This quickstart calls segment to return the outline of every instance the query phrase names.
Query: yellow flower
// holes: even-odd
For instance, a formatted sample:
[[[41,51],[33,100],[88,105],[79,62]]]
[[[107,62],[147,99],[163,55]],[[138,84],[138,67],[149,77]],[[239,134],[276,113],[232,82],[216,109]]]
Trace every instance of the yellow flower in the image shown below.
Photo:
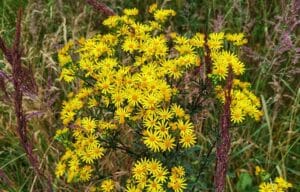
[[[110,93],[113,88],[112,84],[111,86],[112,81],[111,83],[110,79],[106,78],[107,79],[102,79],[100,80],[96,83],[97,89],[98,87],[103,94],[107,94]]]
[[[138,90],[132,88],[128,88],[130,89],[127,89],[126,95],[125,95],[128,101],[128,104],[132,106],[136,106],[141,102],[142,98],[142,92]]]
[[[224,33],[222,32],[218,33],[210,33],[209,36],[208,41],[208,45],[210,49],[219,49],[223,47]]]
[[[63,68],[60,75],[59,80],[64,80],[69,83],[70,82],[72,82],[73,81],[75,77],[73,76],[75,76],[75,72],[71,69]]]
[[[75,154],[73,154],[70,159],[68,163],[69,169],[69,170],[78,171],[79,169],[80,162],[78,156]]]
[[[132,16],[138,15],[139,12],[137,8],[134,8],[130,9],[124,9],[123,11],[125,15]]]
[[[146,159],[141,159],[141,160],[136,162],[134,165],[133,170],[132,168],[133,177],[136,179],[142,178],[146,176],[148,171],[148,162],[150,162]]]
[[[159,102],[160,101],[158,95],[152,94],[150,95],[146,96],[148,97],[143,98],[142,102],[142,106],[146,109],[156,109]]]
[[[107,18],[107,19],[103,21],[103,25],[104,25],[110,28],[116,27],[120,18],[119,16],[111,16]]]
[[[156,10],[154,13],[154,17],[156,21],[165,22],[169,16],[175,16],[176,14],[177,13],[173,10],[169,9],[158,9],[160,10]]]
[[[74,171],[76,170],[69,170],[67,173],[67,182],[70,183],[78,176],[78,170]]]
[[[81,120],[81,124],[82,126],[85,130],[86,131],[90,133],[94,132],[96,127],[97,127],[97,124],[95,120],[90,117],[85,117]]]
[[[195,145],[196,141],[196,137],[194,133],[192,132],[187,132],[185,133],[180,135],[180,139],[179,143],[185,148],[189,148]]]
[[[259,187],[259,192],[284,192],[278,188],[277,184],[273,183],[268,183],[264,182],[260,184]]]
[[[118,123],[123,124],[125,123],[125,119],[126,117],[130,117],[130,113],[128,109],[129,108],[118,108],[115,112],[115,118],[120,122]]]
[[[185,183],[185,179],[183,178],[171,177],[169,184],[168,182],[168,187],[174,190],[174,192],[183,192],[186,188],[187,184]]]
[[[154,128],[154,127],[158,121],[158,118],[156,116],[152,115],[148,116],[146,116],[148,117],[143,120],[143,124],[146,128],[150,129],[148,128]]]
[[[189,54],[194,54],[194,49],[191,45],[187,44],[182,44],[184,45],[176,45],[174,48],[178,51],[180,55]]]
[[[184,110],[178,105],[176,103],[172,105],[171,109],[175,115],[177,117],[182,118],[185,114]]]
[[[179,119],[177,123],[177,126],[181,133],[182,134],[184,134],[192,131],[193,129],[193,124],[188,121],[185,121],[185,122],[181,119]]]
[[[91,108],[96,107],[98,104],[97,100],[94,98],[89,98],[88,101],[88,107]]]
[[[158,121],[156,125],[154,126],[154,130],[156,130],[158,132],[159,136],[163,138],[169,134],[169,127],[168,122],[167,122],[163,120],[162,121]]]
[[[122,92],[120,92],[116,90],[112,93],[112,102],[116,107],[120,108],[123,103],[125,99],[124,93]]]
[[[162,190],[162,186],[155,180],[148,180],[148,184],[146,185],[147,187],[147,191],[150,192],[161,192]]]
[[[88,164],[92,164],[96,158],[94,156],[94,152],[91,150],[84,150],[86,151],[82,151],[80,152],[81,156],[81,160],[86,163]]]
[[[133,185],[127,185],[126,188],[126,190],[124,191],[129,192],[142,192],[142,190],[137,187]]]
[[[245,39],[245,35],[242,33],[235,33],[233,34],[226,34],[225,36],[227,40],[233,42],[234,45],[239,46],[243,45],[247,43],[247,39]]]
[[[151,5],[150,4],[148,11],[149,13],[153,13],[157,8],[157,4],[155,3]]]
[[[162,140],[162,138],[158,135],[160,135],[158,131],[154,131],[146,130],[144,135],[143,140],[144,144],[151,150],[155,152],[158,152],[160,149],[160,144]]]
[[[276,177],[275,179],[275,183],[277,183],[278,187],[283,189],[287,189],[292,187],[292,184],[288,182],[284,179],[281,177]]]
[[[185,45],[188,44],[189,40],[188,38],[184,36],[176,35],[175,38],[174,42],[177,44],[181,45]]]
[[[102,187],[100,187],[103,192],[110,192],[114,191],[115,187],[114,181],[111,179],[107,179],[103,181],[102,180],[101,186]]]
[[[165,183],[167,179],[167,176],[166,176],[168,173],[168,171],[162,167],[161,168],[157,170],[157,171],[153,173],[154,180],[159,183]]]
[[[190,44],[195,47],[204,47],[205,40],[203,39],[205,38],[204,34],[200,33],[196,33],[189,41]]]
[[[231,108],[231,121],[235,123],[239,123],[243,122],[245,117],[244,118],[244,114],[241,108]]]
[[[258,166],[256,166],[255,169],[255,175],[259,175],[265,172],[265,170]]]
[[[152,58],[154,56],[157,58],[161,57],[165,57],[167,54],[168,47],[167,46],[166,40],[164,36],[156,36],[158,37],[147,38],[147,39],[141,46],[141,51],[145,52],[144,53],[144,56],[148,58]]]
[[[66,171],[66,164],[62,162],[60,162],[56,165],[55,172],[56,177],[61,177]]]
[[[58,59],[60,66],[64,66],[69,63],[72,62],[72,59],[70,55],[62,53],[59,53],[58,55]]]
[[[92,167],[88,165],[86,165],[80,169],[79,179],[82,181],[86,181],[90,180],[92,171],[93,171]]]
[[[172,177],[176,178],[180,178],[185,176],[185,171],[183,167],[181,166],[174,166],[176,167],[172,167],[171,171]]]
[[[149,173],[154,174],[162,168],[162,165],[160,161],[159,163],[159,161],[155,159],[150,159],[152,160],[148,161],[147,168],[148,172],[151,172]]]
[[[129,38],[127,38],[126,40],[125,38],[124,44],[123,42],[122,49],[125,51],[129,51],[127,52],[132,53],[136,50],[138,50],[139,46],[139,44],[137,40]]]

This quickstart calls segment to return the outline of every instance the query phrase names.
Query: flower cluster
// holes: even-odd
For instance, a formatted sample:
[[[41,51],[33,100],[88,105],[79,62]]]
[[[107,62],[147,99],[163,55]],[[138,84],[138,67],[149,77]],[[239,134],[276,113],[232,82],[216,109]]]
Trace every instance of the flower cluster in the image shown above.
[[[262,114],[262,113],[259,109],[261,106],[259,99],[250,90],[251,83],[240,81],[237,77],[241,75],[245,72],[245,67],[244,63],[240,61],[237,55],[230,51],[226,50],[224,46],[226,42],[231,43],[235,46],[240,46],[246,43],[247,41],[242,33],[234,34],[226,34],[221,32],[219,33],[213,33],[209,35],[208,44],[211,51],[212,62],[213,64],[212,69],[212,73],[209,75],[214,82],[216,82],[215,90],[217,94],[217,96],[223,104],[225,101],[225,93],[224,89],[222,85],[222,81],[226,79],[231,71],[235,78],[233,80],[231,94],[231,100],[232,100],[230,109],[231,111],[231,121],[235,123],[240,123],[244,121],[246,116],[250,116],[256,120],[259,120]]]
[[[104,192],[113,192],[115,189],[115,184],[113,180],[111,179],[105,179],[105,180],[101,182],[100,190]]]
[[[262,114],[262,113],[259,109],[261,106],[260,101],[254,94],[254,93],[249,90],[250,86],[250,83],[246,82],[242,82],[238,79],[234,79],[233,82],[233,88],[231,92],[232,97],[231,108],[231,121],[235,123],[240,123],[244,121],[247,115],[255,119],[255,120],[259,120]],[[225,101],[225,95],[223,89],[219,84],[215,88],[216,91],[219,99],[224,103]]]
[[[259,176],[265,180],[270,180],[268,181],[263,181],[259,186],[259,192],[284,192],[288,190],[288,189],[292,187],[292,184],[285,180],[284,178],[280,177],[276,177],[274,181],[273,181],[269,178],[269,174],[263,169],[258,166],[256,166],[255,175]]]
[[[173,189],[176,192],[182,192],[186,188],[185,177],[184,179],[185,173],[184,168],[180,166],[176,166],[171,168],[171,176],[169,171],[163,166],[161,162],[155,159],[142,159],[136,162],[132,170],[132,178],[128,181],[127,186],[127,192],[144,191],[158,192],[165,191],[164,186],[167,182],[169,188]]]
[[[68,182],[89,181],[95,172],[105,178],[111,174],[97,169],[97,165],[105,155],[113,150],[120,149],[126,152],[137,153],[134,158],[143,156],[147,150],[146,156],[156,156],[160,153],[168,154],[175,151],[186,150],[194,146],[197,139],[193,124],[189,115],[183,107],[177,102],[180,90],[175,86],[183,79],[184,74],[189,70],[200,66],[200,55],[207,55],[205,45],[209,46],[213,64],[211,77],[221,81],[227,78],[230,67],[236,76],[244,73],[245,69],[244,65],[235,54],[225,50],[223,46],[225,40],[239,46],[247,42],[242,34],[211,33],[206,43],[205,34],[197,33],[189,38],[166,30],[166,20],[177,13],[170,9],[159,9],[156,4],[149,6],[150,21],[142,22],[138,21],[137,17],[139,10],[135,8],[131,9],[123,9],[123,16],[115,15],[110,17],[103,21],[103,25],[110,31],[104,34],[99,34],[87,39],[82,38],[68,43],[58,52],[58,59],[62,68],[60,79],[72,84],[73,89],[63,104],[60,116],[64,127],[62,130],[57,131],[55,138],[65,144],[66,150],[56,167],[56,177],[66,176]],[[187,188],[184,169],[180,166],[173,167],[170,172],[156,159],[142,159],[135,164],[132,170],[133,175],[127,186],[127,191],[140,191],[144,189],[151,191],[162,191],[166,185],[175,192],[180,192]],[[238,123],[244,120],[244,115],[249,115],[255,118],[259,118],[259,100],[249,90],[248,84],[235,79],[234,84],[232,109],[232,121]],[[105,180],[100,187],[102,191],[109,191],[114,189],[114,182],[110,180]],[[216,86],[219,99],[224,100],[222,86]]]
[[[68,95],[68,99],[62,104],[61,119],[64,126],[69,129],[65,135],[69,136],[69,142],[65,142],[67,149],[57,166],[56,175],[60,177],[66,174],[68,182],[85,181],[89,180],[94,169],[94,162],[101,159],[105,154],[106,149],[103,143],[114,131],[127,131],[135,133],[135,137],[141,140],[145,147],[154,153],[161,152],[169,152],[173,150],[177,143],[184,149],[194,146],[196,142],[194,127],[189,116],[182,107],[173,101],[178,92],[173,82],[179,81],[187,69],[200,65],[200,60],[195,50],[203,46],[205,36],[198,34],[189,39],[174,33],[170,36],[162,29],[168,17],[176,15],[174,11],[169,9],[159,9],[152,5],[151,10],[154,20],[143,23],[136,21],[135,17],[138,13],[138,9],[124,9],[124,16],[112,16],[103,21],[103,25],[109,28],[111,32],[106,34],[99,34],[87,39],[81,39],[75,42],[68,43],[59,53],[59,61],[62,68],[60,79],[69,83],[78,84],[76,92]],[[58,131],[56,138],[60,137],[62,131]]]

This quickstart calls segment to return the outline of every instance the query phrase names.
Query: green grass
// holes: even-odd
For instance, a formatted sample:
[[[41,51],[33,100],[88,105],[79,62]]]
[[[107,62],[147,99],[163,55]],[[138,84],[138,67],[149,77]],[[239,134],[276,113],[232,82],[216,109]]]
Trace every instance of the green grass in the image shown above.
[[[300,92],[299,73],[295,75],[297,64],[291,63],[295,56],[293,49],[281,54],[277,52],[282,32],[273,29],[278,22],[282,31],[287,27],[286,23],[278,21],[275,16],[283,16],[287,13],[285,6],[290,4],[290,0],[283,4],[278,0],[267,1],[201,0],[177,0],[175,1],[164,1],[166,7],[174,8],[178,14],[171,22],[176,31],[188,35],[198,32],[210,32],[218,28],[214,25],[218,17],[223,19],[219,28],[227,32],[236,32],[245,31],[249,40],[248,46],[253,50],[253,54],[242,52],[242,60],[249,66],[245,79],[251,82],[256,93],[262,100],[264,116],[260,122],[247,121],[243,125],[231,128],[232,146],[227,184],[227,191],[237,191],[236,187],[241,174],[245,172],[250,174],[256,186],[258,182],[253,173],[255,165],[261,165],[274,176],[281,175],[294,184],[294,191],[300,191],[300,111]],[[24,8],[22,38],[24,50],[24,65],[29,66],[33,69],[39,88],[38,96],[33,100],[26,99],[24,107],[26,111],[38,111],[42,114],[33,118],[29,124],[29,135],[34,144],[34,151],[40,158],[41,166],[45,173],[52,175],[54,188],[58,191],[71,191],[85,188],[78,184],[68,184],[64,181],[55,179],[53,171],[56,163],[63,151],[62,146],[52,140],[56,130],[62,126],[59,120],[60,106],[70,88],[58,81],[59,71],[56,54],[57,50],[69,39],[91,35],[102,30],[101,21],[106,17],[96,12],[82,1],[40,1],[36,4],[34,0],[22,1],[5,0],[0,2],[0,35],[10,44],[13,40],[15,22],[17,10],[20,6]],[[45,185],[43,178],[36,178],[32,169],[14,131],[16,125],[12,104],[0,103],[0,169],[6,176],[0,176],[0,190],[17,191],[40,191]],[[124,7],[137,7],[145,11],[150,3],[156,2],[163,3],[163,1],[116,0],[105,2],[119,14]],[[205,126],[201,146],[201,153],[205,154],[213,141],[213,133],[207,131],[219,119],[210,110],[210,120],[204,123]],[[204,189],[210,190],[212,186],[211,178],[213,174],[214,166],[211,162],[204,170],[199,185]],[[291,35],[294,45],[299,47],[299,31],[295,30]],[[0,53],[0,70],[10,71]],[[9,179],[4,182],[4,177]],[[213,157],[209,158],[213,163]]]

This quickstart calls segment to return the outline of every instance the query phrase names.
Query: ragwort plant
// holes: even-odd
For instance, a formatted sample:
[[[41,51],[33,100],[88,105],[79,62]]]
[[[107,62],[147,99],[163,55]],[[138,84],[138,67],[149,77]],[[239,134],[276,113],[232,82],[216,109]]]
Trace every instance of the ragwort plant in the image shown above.
[[[180,105],[178,98],[179,90],[176,86],[182,79],[186,72],[200,66],[201,57],[210,57],[211,63],[209,74],[210,79],[221,104],[229,106],[226,118],[233,123],[241,123],[248,115],[258,120],[261,114],[259,110],[260,104],[258,99],[250,90],[250,84],[236,78],[244,73],[245,67],[235,53],[228,51],[247,42],[243,34],[234,34],[214,33],[207,35],[197,33],[189,38],[167,30],[167,21],[177,13],[171,9],[159,9],[155,3],[148,8],[151,17],[148,21],[142,22],[137,19],[138,9],[123,9],[123,16],[113,15],[103,21],[103,25],[107,27],[108,32],[104,34],[98,34],[88,39],[81,39],[67,43],[59,52],[58,57],[60,65],[62,69],[60,79],[70,83],[74,88],[62,106],[61,117],[64,128],[57,131],[55,138],[63,143],[66,150],[57,165],[55,173],[58,178],[64,177],[68,183],[75,182],[90,182],[91,190],[109,191],[124,190],[129,192],[136,191],[172,191],[179,192],[189,190],[188,180],[189,176],[184,166],[178,163],[179,154],[183,151],[191,150],[197,142],[197,135],[194,129],[194,125],[186,109]],[[218,147],[223,147],[224,142],[220,142]],[[223,165],[226,173],[227,161]],[[229,131],[230,122],[225,128]],[[226,85],[231,83],[230,90]],[[108,166],[107,159],[112,165]],[[228,155],[228,150],[223,154]],[[220,133],[220,137],[225,136]]]
[[[280,176],[275,178],[273,182],[271,178],[270,179],[270,174],[267,172],[262,168],[258,166],[256,166],[255,169],[255,175],[259,177],[261,181],[260,185],[259,186],[259,192],[275,192],[286,191],[290,188],[292,188],[292,184]]]

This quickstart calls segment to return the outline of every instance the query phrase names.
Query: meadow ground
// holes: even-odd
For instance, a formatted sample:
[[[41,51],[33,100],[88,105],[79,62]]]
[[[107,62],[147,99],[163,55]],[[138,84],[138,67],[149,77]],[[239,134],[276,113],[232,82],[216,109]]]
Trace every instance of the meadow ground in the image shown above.
[[[280,0],[247,0],[243,1],[231,0],[156,0],[118,0],[110,1],[101,1],[111,8],[116,14],[121,14],[123,9],[136,7],[144,13],[152,3],[174,9],[177,13],[175,17],[170,20],[170,28],[182,35],[189,36],[198,32],[206,34],[212,32],[243,32],[249,41],[239,52],[240,58],[246,65],[246,72],[242,79],[251,83],[251,88],[261,101],[263,114],[261,120],[256,122],[250,119],[239,125],[234,125],[230,128],[231,140],[231,147],[228,170],[226,178],[226,191],[250,191],[257,190],[260,183],[259,177],[255,175],[255,167],[259,166],[265,169],[273,179],[279,175],[292,183],[293,187],[289,191],[300,191],[300,67],[300,4],[299,0],[284,1]],[[23,7],[21,38],[23,51],[22,62],[32,73],[36,82],[36,93],[25,95],[23,99],[23,108],[28,119],[27,130],[29,139],[33,146],[33,152],[39,159],[39,169],[49,178],[54,191],[89,191],[89,183],[68,183],[63,179],[55,177],[55,167],[65,149],[62,144],[54,140],[55,132],[63,126],[60,117],[61,106],[67,95],[75,88],[64,82],[59,80],[61,69],[58,63],[57,52],[71,39],[87,38],[107,30],[101,23],[108,16],[96,11],[83,0],[76,1],[70,0],[26,0],[22,1],[8,0],[0,0],[0,35],[8,45],[13,44],[18,8]],[[37,175],[28,159],[18,136],[15,110],[12,100],[7,98],[3,90],[2,71],[10,73],[11,69],[1,53],[0,58],[0,115],[0,191],[44,191],[47,187],[47,179]],[[198,167],[199,176],[189,178],[191,183],[197,181],[196,191],[213,191],[213,183],[215,152],[214,146],[217,135],[220,108],[213,106],[208,102],[197,109],[189,108],[195,123],[198,130],[198,148],[188,154],[200,158],[190,163]],[[149,19],[149,14],[140,14],[139,19]],[[7,83],[6,89],[10,92],[14,89],[12,84]],[[192,191],[191,187],[185,191]],[[205,98],[205,93],[200,96]]]

